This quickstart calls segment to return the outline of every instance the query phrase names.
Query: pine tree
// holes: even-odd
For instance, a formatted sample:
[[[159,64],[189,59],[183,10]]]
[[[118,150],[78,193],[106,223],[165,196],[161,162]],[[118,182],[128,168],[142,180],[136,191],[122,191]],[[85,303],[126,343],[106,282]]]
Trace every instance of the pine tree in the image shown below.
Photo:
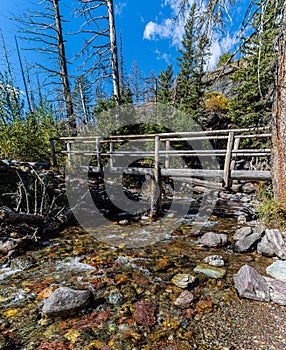
[[[157,101],[161,103],[166,104],[171,103],[172,99],[172,90],[174,82],[174,72],[172,64],[169,64],[166,69],[166,70],[160,72],[158,76],[158,84]]]
[[[193,3],[185,28],[185,32],[182,43],[184,49],[180,49],[181,57],[178,58],[179,66],[180,69],[177,81],[177,92],[176,101],[180,109],[188,114],[198,122],[204,114],[203,100],[204,88],[203,78],[205,75],[205,69],[209,53],[210,42],[205,33],[200,31],[201,27],[197,25],[196,10],[196,5]]]
[[[231,100],[230,107],[230,116],[234,122],[238,127],[250,127],[263,126],[269,124],[272,112],[274,87],[274,80],[278,57],[277,45],[275,39],[278,30],[276,21],[277,15],[273,1],[270,1],[267,7],[261,7],[261,11],[258,12],[253,19],[252,24],[254,31],[253,35],[246,41],[242,49],[243,57],[241,61],[240,68],[234,74],[232,79],[239,83],[239,87],[235,89],[235,97]]]
[[[135,99],[135,103],[139,104],[138,103],[142,100],[142,81],[141,72],[137,64],[136,60],[134,60],[132,65],[131,72],[128,77],[128,81],[132,94],[133,95]]]

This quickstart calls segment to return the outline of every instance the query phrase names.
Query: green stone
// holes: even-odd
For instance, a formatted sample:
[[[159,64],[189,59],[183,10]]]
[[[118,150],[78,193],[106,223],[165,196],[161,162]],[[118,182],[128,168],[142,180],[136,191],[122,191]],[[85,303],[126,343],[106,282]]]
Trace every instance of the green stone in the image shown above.
[[[211,266],[207,264],[200,264],[194,268],[194,272],[199,273],[201,273],[211,278],[219,279],[224,277],[226,273],[226,269],[218,267]]]

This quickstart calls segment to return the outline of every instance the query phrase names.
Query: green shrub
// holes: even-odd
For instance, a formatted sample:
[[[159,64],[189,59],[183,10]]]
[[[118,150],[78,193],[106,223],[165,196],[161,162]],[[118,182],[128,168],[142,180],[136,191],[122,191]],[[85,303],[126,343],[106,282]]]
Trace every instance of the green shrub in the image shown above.
[[[286,208],[280,205],[276,202],[274,198],[273,191],[264,191],[260,194],[259,198],[260,196],[261,203],[259,207],[259,217],[265,224],[270,226],[274,228],[285,229],[286,229]]]
[[[17,119],[8,124],[0,123],[0,159],[14,159],[20,161],[29,161],[33,162],[42,161],[50,161],[51,159],[50,143],[49,141],[50,137],[58,136],[58,127],[56,122],[49,117],[35,117],[27,116],[25,120]]]

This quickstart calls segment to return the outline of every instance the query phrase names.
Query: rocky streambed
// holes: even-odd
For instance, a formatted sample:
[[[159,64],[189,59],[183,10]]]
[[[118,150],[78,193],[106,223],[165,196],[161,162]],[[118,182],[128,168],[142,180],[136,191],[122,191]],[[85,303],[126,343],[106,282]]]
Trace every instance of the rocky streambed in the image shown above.
[[[284,293],[284,232],[267,230],[249,215],[252,204],[251,199],[244,199],[242,206],[237,200],[247,197],[236,194],[227,198],[227,207],[220,205],[198,233],[192,230],[194,214],[177,224],[178,228],[164,233],[158,242],[136,247],[115,240],[119,236],[127,242],[143,232],[150,238],[160,232],[159,224],[145,219],[135,223],[122,219],[100,228],[101,235],[114,240],[114,245],[103,243],[97,235],[86,233],[81,227],[73,226],[41,243],[42,247],[7,260],[4,256],[0,273],[0,349],[116,349],[168,350],[201,349],[282,349],[286,347],[286,311]]]

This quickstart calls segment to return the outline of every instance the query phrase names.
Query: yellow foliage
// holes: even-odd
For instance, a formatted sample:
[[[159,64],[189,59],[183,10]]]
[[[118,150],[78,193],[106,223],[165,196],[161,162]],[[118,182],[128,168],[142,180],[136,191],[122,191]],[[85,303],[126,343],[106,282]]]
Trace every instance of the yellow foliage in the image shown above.
[[[229,110],[229,103],[227,99],[224,95],[217,92],[211,92],[206,94],[205,95],[204,102],[207,111],[212,113],[214,112],[219,113],[223,113]]]

